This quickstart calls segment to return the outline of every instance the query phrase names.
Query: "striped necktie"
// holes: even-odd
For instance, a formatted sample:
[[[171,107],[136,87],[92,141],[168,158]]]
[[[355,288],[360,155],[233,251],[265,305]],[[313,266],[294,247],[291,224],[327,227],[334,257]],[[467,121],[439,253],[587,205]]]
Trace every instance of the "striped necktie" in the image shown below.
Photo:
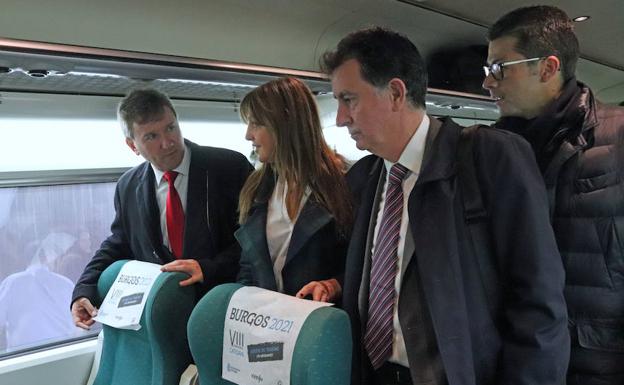
[[[396,294],[395,289],[395,279],[397,272],[397,266],[398,258],[397,254],[403,208],[403,197],[402,182],[408,172],[407,168],[397,163],[390,170],[383,214],[376,242],[371,264],[368,318],[364,340],[365,347],[374,368],[378,368],[392,355],[393,321],[393,313]]]

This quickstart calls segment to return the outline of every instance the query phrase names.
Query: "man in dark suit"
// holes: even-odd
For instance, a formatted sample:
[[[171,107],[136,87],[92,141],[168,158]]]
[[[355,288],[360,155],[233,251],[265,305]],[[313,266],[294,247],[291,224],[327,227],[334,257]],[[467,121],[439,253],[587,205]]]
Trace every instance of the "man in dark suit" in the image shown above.
[[[543,184],[529,145],[517,135],[492,129],[474,131],[472,149],[475,171],[486,210],[487,241],[475,247],[465,215],[460,184],[457,179],[457,154],[461,128],[449,119],[440,120],[427,116],[425,111],[426,69],[416,47],[404,36],[380,27],[350,34],[322,58],[322,68],[331,77],[333,92],[338,101],[337,125],[346,127],[359,148],[374,153],[357,162],[349,172],[348,179],[356,201],[356,218],[348,252],[343,286],[343,307],[350,314],[354,342],[352,384],[442,384],[461,385],[508,384],[564,384],[569,352],[566,309],[563,297],[564,273],[548,218],[548,204]],[[490,258],[474,250],[489,250]]]
[[[238,195],[252,167],[242,154],[230,150],[200,146],[183,139],[172,103],[164,94],[152,89],[131,91],[119,104],[118,114],[128,145],[132,151],[146,159],[144,163],[131,169],[121,176],[116,187],[115,202],[116,215],[111,228],[112,234],[104,241],[92,260],[88,263],[73,292],[71,311],[76,325],[88,329],[95,321],[91,318],[96,315],[97,282],[103,270],[116,260],[131,259],[162,264],[162,271],[180,271],[188,274],[189,278],[180,282],[181,287],[198,283],[200,294],[217,284],[234,281],[238,271],[240,251],[233,234],[237,227],[237,213]]]

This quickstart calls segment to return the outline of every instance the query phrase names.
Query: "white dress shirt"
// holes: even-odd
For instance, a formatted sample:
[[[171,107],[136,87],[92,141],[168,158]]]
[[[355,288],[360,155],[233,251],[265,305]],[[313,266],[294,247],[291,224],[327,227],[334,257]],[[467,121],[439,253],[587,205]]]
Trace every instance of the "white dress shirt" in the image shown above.
[[[166,217],[166,202],[168,191],[168,183],[164,178],[164,172],[151,165],[153,171],[155,176],[156,184],[156,197],[159,209],[160,226],[163,240],[163,244],[171,250],[168,237]],[[176,171],[178,174],[174,182],[174,185],[180,198],[184,213],[186,213],[189,174],[191,155],[190,149],[185,144],[185,150],[183,158],[180,164],[172,171]]]
[[[77,335],[77,329],[73,324],[70,312],[66,308],[71,301],[74,284],[67,278],[51,271],[43,265],[32,265],[24,271],[10,275],[0,283],[0,328],[5,329],[7,349],[24,347],[73,337]]]
[[[289,216],[286,204],[287,184],[283,181],[280,178],[276,184],[268,204],[267,220],[266,225],[266,233],[268,249],[273,265],[273,269],[278,292],[283,293],[284,289],[282,270],[285,264],[287,254],[292,234],[298,215],[306,202],[311,192],[310,188],[306,188],[294,218],[292,220]]]
[[[395,284],[396,295],[393,316],[393,324],[394,328],[393,339],[393,351],[389,361],[409,367],[405,345],[398,317],[398,302],[402,277],[406,267],[403,263],[406,237],[409,228],[408,199],[420,173],[425,148],[426,138],[428,131],[430,122],[428,116],[424,115],[423,120],[401,154],[398,162],[409,170],[408,174],[402,182],[403,196],[403,208],[398,249],[398,270],[399,274],[396,275]],[[374,234],[374,240],[371,255],[373,255],[382,218],[385,205],[385,198],[388,186],[388,178],[386,177],[380,202]],[[384,165],[386,169],[386,175],[388,175],[394,163],[384,160]]]

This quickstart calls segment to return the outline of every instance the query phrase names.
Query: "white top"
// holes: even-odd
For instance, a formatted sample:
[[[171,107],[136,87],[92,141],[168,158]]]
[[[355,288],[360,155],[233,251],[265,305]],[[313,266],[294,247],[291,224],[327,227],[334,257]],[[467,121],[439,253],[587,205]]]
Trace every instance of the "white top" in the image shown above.
[[[312,191],[307,187],[305,191],[294,219],[289,217],[286,205],[287,185],[284,180],[278,179],[268,204],[266,231],[267,243],[269,252],[273,265],[273,269],[278,292],[283,293],[284,289],[282,274],[282,270],[285,264],[287,254],[292,234],[298,216]]]
[[[0,284],[0,328],[5,329],[8,349],[19,348],[66,338],[71,338],[79,333],[74,325],[68,307],[70,303],[74,284],[67,278],[50,271],[44,265],[32,265],[24,271],[13,274],[5,278]]]
[[[159,209],[160,217],[160,226],[163,240],[163,244],[171,250],[168,237],[166,217],[166,202],[168,190],[168,183],[164,178],[164,172],[151,165],[153,171],[155,176],[156,184],[156,197]],[[174,182],[174,185],[179,195],[184,212],[186,213],[187,196],[191,153],[190,149],[185,144],[185,150],[183,158],[180,164],[172,171],[176,171],[178,174]]]
[[[396,298],[399,298],[402,276],[406,267],[402,263],[404,254],[406,234],[409,228],[408,199],[420,173],[430,121],[427,115],[424,115],[423,120],[401,154],[398,162],[409,170],[408,174],[402,182],[403,194],[403,208],[398,249],[398,271],[401,273],[396,275],[395,282]],[[393,337],[393,351],[389,361],[409,367],[405,345],[398,317],[398,299],[395,303],[393,321],[394,330]],[[377,219],[374,234],[374,240],[371,255],[373,255],[382,218],[385,205],[385,198],[388,186],[388,178],[386,177],[377,215]],[[394,163],[385,160],[384,164],[386,168],[386,175],[388,175]]]

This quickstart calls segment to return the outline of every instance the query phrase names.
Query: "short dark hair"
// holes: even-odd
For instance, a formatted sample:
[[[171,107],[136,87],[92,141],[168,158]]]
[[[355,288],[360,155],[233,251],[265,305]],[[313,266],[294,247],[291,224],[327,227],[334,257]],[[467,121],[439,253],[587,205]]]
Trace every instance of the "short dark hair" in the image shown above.
[[[517,39],[516,50],[527,58],[538,57],[543,57],[551,55],[557,56],[561,62],[561,71],[564,82],[575,76],[576,64],[580,54],[578,40],[574,32],[573,23],[565,12],[557,7],[541,5],[519,8],[512,11],[501,17],[488,31],[488,40],[492,41],[501,37],[511,36]]]
[[[143,124],[161,118],[164,112],[164,107],[169,107],[177,119],[177,114],[168,96],[161,92],[155,89],[148,88],[146,89],[136,89],[131,91],[120,101],[117,111],[117,115],[123,130],[125,137],[133,139],[133,132],[132,128],[134,123]]]
[[[329,51],[322,55],[320,62],[321,70],[326,74],[330,75],[347,60],[356,59],[361,66],[361,77],[377,88],[385,87],[392,78],[399,78],[406,84],[408,98],[414,106],[425,108],[425,98],[427,87],[427,73],[425,64],[416,46],[405,36],[394,31],[379,27],[375,27],[354,32],[348,35],[340,41],[335,51]]]

